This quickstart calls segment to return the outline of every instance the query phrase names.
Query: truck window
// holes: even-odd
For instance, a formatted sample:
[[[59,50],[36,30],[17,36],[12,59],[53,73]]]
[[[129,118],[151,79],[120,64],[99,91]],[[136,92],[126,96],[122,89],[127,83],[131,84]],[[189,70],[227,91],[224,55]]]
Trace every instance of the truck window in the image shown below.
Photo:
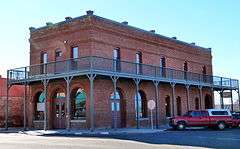
[[[211,111],[211,114],[214,115],[229,115],[227,111]]]
[[[203,111],[202,110],[201,115],[205,117],[208,116],[209,116],[207,111]]]
[[[201,112],[199,111],[193,111],[191,114],[192,117],[200,117],[201,116]]]

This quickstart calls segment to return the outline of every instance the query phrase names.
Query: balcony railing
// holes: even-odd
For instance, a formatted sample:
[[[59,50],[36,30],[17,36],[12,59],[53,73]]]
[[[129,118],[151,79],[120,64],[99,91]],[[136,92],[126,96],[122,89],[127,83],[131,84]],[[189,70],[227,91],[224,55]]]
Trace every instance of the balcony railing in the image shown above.
[[[112,74],[124,76],[145,77],[153,78],[154,79],[164,81],[187,82],[185,83],[204,84],[209,86],[222,87],[227,87],[238,88],[239,84],[238,80],[234,79],[220,77],[200,74],[191,72],[187,72],[179,70],[168,68],[159,67],[151,65],[142,64],[130,62],[111,59],[100,57],[92,56],[87,57],[83,57],[75,59],[67,59],[69,60],[50,62],[45,64],[33,65],[26,67],[19,68],[8,70],[8,77],[10,81],[14,82],[30,80],[39,79],[46,77],[62,75],[70,75],[74,73],[84,72],[89,73],[94,71],[98,73]]]

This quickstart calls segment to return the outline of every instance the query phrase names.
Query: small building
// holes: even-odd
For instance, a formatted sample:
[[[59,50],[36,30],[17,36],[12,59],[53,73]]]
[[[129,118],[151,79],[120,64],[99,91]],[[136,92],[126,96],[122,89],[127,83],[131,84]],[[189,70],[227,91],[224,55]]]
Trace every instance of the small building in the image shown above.
[[[30,66],[8,70],[9,84],[14,85],[23,84],[29,86],[30,92],[27,101],[27,123],[29,127],[44,129],[75,128],[83,129],[135,127],[139,128],[149,126],[150,122],[150,111],[147,106],[148,100],[154,100],[156,104],[153,114],[154,124],[157,127],[166,121],[168,117],[179,115],[183,115],[186,111],[193,109],[208,109],[214,107],[214,100],[213,91],[234,90],[239,91],[238,80],[227,78],[213,76],[212,69],[212,58],[211,49],[198,46],[194,43],[187,43],[179,40],[175,37],[171,38],[160,35],[153,30],[147,31],[130,25],[125,21],[121,23],[94,15],[92,11],[87,11],[87,14],[76,18],[66,17],[64,21],[54,24],[48,22],[45,27],[36,28],[30,27]]]
[[[9,126],[15,127],[19,127],[23,126],[23,104],[24,90],[24,86],[17,85],[12,87],[9,93],[8,102],[8,120]],[[7,79],[0,76],[0,127],[4,127],[5,121],[5,115],[6,113],[5,108],[7,100]]]

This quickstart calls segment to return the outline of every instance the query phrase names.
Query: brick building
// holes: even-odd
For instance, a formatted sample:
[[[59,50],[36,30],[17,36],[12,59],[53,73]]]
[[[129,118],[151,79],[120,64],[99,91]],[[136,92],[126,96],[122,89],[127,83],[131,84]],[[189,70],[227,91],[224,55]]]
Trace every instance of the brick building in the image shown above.
[[[94,15],[92,11],[87,11],[87,14],[76,18],[66,17],[64,21],[55,24],[48,22],[45,27],[37,28],[30,27],[30,66],[16,69],[12,69],[8,71],[9,83],[14,85],[19,84],[24,84],[30,86],[30,95],[27,102],[27,123],[29,127],[49,129],[60,128],[88,128],[92,129],[97,128],[144,127],[148,126],[150,121],[150,112],[147,107],[147,103],[150,99],[155,101],[156,107],[153,113],[154,123],[157,126],[165,121],[167,117],[184,114],[187,110],[198,109],[213,108],[214,104],[213,91],[217,89],[221,91],[225,89],[238,90],[238,80],[212,76],[212,60],[211,49],[200,47],[192,43],[187,43],[176,39],[175,37],[171,38],[156,34],[154,30],[147,31],[131,26],[126,22],[120,23]]]
[[[9,125],[15,127],[23,126],[23,104],[24,90],[23,86],[13,86],[9,93],[8,105],[9,117]],[[6,96],[7,90],[7,79],[0,76],[0,127],[3,127],[5,122],[5,109],[7,94]]]

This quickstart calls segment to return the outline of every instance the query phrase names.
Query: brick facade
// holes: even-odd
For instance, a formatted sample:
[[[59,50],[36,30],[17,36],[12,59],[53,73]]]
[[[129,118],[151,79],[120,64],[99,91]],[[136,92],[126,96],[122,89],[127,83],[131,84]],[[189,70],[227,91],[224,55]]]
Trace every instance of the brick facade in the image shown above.
[[[9,126],[14,127],[19,127],[23,125],[23,105],[24,87],[22,86],[14,86],[10,89],[9,94],[8,104],[9,118]],[[0,127],[3,127],[5,122],[5,106],[6,104],[7,80],[6,78],[1,78],[1,75],[0,77]]]
[[[113,59],[113,49],[120,48],[121,61],[136,62],[136,52],[142,52],[142,63],[156,66],[160,66],[160,58],[166,57],[166,67],[179,70],[183,70],[184,62],[188,62],[188,71],[201,74],[205,65],[207,75],[212,75],[212,61],[211,50],[187,43],[171,38],[164,37],[151,32],[146,31],[121,23],[116,22],[90,14],[84,16],[37,29],[31,28],[30,47],[30,64],[32,65],[41,63],[41,53],[46,52],[48,55],[48,61],[55,61],[55,50],[62,50],[62,61],[71,57],[71,48],[77,46],[79,50],[79,57],[92,56],[96,56]],[[113,83],[110,77],[100,77],[98,75],[94,81],[94,85],[95,127],[100,128],[111,128],[113,121],[112,116],[110,95],[114,92]],[[132,79],[120,78],[117,82],[117,86],[121,91],[121,109],[124,109],[125,127],[132,127],[136,126],[135,109],[135,103],[136,85]],[[90,117],[89,113],[90,107],[90,85],[87,77],[74,77],[70,85],[70,92],[79,86],[84,89],[87,95],[86,104],[86,120],[71,120],[71,128],[90,128]],[[36,101],[35,96],[38,92],[43,91],[43,86],[41,82],[37,82],[30,85],[30,89],[31,95],[28,102],[28,124],[30,127],[41,128],[44,123],[41,121],[35,121]],[[53,94],[59,89],[63,90],[66,94],[66,82],[63,78],[56,80],[50,80],[48,87],[48,95],[47,99],[48,111],[48,128],[54,128],[53,119]],[[158,110],[159,122],[162,123],[166,120],[166,110],[165,99],[168,95],[172,102],[172,86],[168,83],[161,82],[158,89],[159,97],[157,100],[158,104]],[[175,84],[175,98],[179,97],[181,100],[181,115],[187,111],[187,94],[185,85]],[[156,99],[155,87],[152,81],[141,80],[139,90],[143,91],[146,96],[146,100]],[[189,93],[189,101],[190,109],[195,109],[195,98],[201,99],[198,86],[190,86]],[[203,88],[203,98],[200,103],[203,106],[199,108],[204,108],[205,104],[204,100],[206,95],[214,97],[210,88]],[[140,126],[148,126],[150,121],[150,111],[148,111],[148,117],[140,119]],[[154,112],[154,124],[155,120],[156,112]],[[174,107],[177,108],[176,101]],[[211,98],[213,107],[213,100]]]

